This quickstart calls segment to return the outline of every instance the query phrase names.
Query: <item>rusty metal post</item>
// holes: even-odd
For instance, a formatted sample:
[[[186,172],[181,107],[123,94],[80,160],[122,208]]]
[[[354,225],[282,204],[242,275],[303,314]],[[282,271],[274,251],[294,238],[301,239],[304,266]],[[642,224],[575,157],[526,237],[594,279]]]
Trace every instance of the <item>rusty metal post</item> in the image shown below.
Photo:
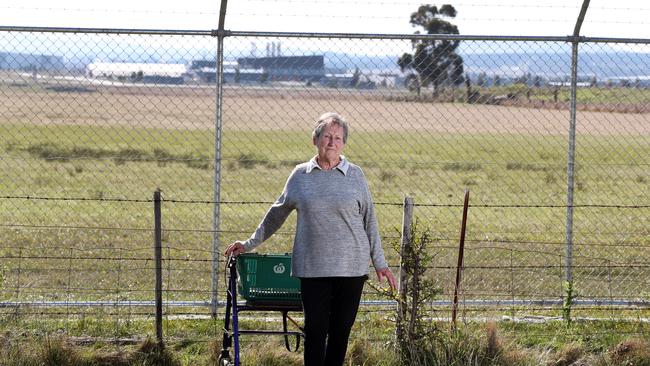
[[[463,269],[465,236],[467,219],[468,208],[469,198],[469,190],[466,188],[465,193],[460,235],[459,250],[458,259],[456,271],[456,276],[452,306],[452,329],[455,330],[456,328],[456,322],[458,303],[458,295],[461,282],[462,273]]]
[[[162,239],[161,216],[161,192],[159,189],[154,192],[153,201],[154,199],[154,245],[155,267],[155,318],[156,338],[159,345],[163,346],[162,317]]]
[[[398,345],[403,341],[404,331],[402,324],[406,316],[407,308],[407,301],[408,279],[405,268],[405,258],[409,252],[407,248],[411,246],[411,230],[413,218],[413,197],[405,197],[403,207],[402,235],[401,239],[400,260],[399,287],[398,285],[399,296],[397,304],[396,335]]]

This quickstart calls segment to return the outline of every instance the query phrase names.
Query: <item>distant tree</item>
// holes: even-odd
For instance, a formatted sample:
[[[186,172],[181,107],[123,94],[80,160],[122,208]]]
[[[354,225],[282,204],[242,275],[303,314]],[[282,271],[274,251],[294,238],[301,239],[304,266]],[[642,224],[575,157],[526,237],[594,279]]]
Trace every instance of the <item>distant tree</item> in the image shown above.
[[[144,76],[143,73],[143,71],[139,71],[137,72],[132,72],[131,76],[130,77],[131,81],[142,81]]]
[[[405,85],[408,89],[409,91],[413,92],[417,92],[418,96],[420,96],[421,92],[421,86],[419,78],[416,74],[409,74],[405,79]]]
[[[528,85],[528,83],[531,77],[529,73],[525,73],[515,78],[514,82],[515,84]]]
[[[451,81],[453,85],[457,86],[463,84],[465,80],[464,71],[464,63],[462,57],[459,55],[455,54],[452,61],[451,70]]]
[[[405,53],[397,60],[398,65],[403,72],[408,70],[413,75],[417,75],[417,85],[413,88],[418,90],[422,86],[433,85],[434,96],[438,94],[442,86],[446,83],[457,85],[463,83],[463,59],[455,52],[461,41],[456,40],[412,40],[413,54]],[[427,34],[459,34],[457,27],[442,17],[453,18],[458,14],[452,5],[446,4],[439,8],[433,5],[421,5],[417,11],[411,14],[410,22],[413,27],[421,27]],[[415,80],[410,77],[411,83]],[[420,34],[419,30],[414,33]]]
[[[355,88],[359,86],[361,74],[360,69],[357,67],[354,72],[350,81],[350,87]]]
[[[501,84],[501,77],[499,75],[495,75],[494,77],[493,84],[495,86],[500,86]]]
[[[483,87],[487,85],[486,82],[486,73],[484,72],[480,72],[477,78],[476,84],[480,87]]]

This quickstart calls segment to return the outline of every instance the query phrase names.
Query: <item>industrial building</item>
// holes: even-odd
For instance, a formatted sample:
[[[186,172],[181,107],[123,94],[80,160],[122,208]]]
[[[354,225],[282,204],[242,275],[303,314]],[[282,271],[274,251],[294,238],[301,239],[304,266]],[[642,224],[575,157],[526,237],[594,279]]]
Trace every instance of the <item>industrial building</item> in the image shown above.
[[[103,78],[115,80],[126,81],[150,83],[173,84],[183,84],[187,76],[187,68],[185,64],[136,63],[121,63],[99,62],[94,62],[87,65],[86,70],[87,77]]]
[[[264,70],[269,81],[290,81],[313,82],[319,82],[325,75],[325,69],[324,56],[320,55],[312,56],[282,56],[260,57],[250,57],[238,58],[237,62],[240,68],[245,69],[260,69]]]
[[[285,56],[251,57],[238,58],[235,62],[231,60],[223,62],[223,79],[226,84],[232,83],[241,84],[259,83],[280,81],[320,82],[325,75],[324,56]],[[195,60],[190,63],[189,70],[196,80],[204,82],[216,82],[216,61],[206,60]]]
[[[62,57],[58,56],[38,54],[7,52],[0,52],[0,69],[5,70],[17,70],[40,71],[58,71],[63,70],[65,66]]]
[[[263,69],[242,68],[237,61],[223,61],[223,79],[224,83],[228,84],[232,83],[237,84],[243,84],[262,83],[265,76]],[[216,61],[204,60],[193,60],[190,64],[189,71],[193,78],[197,81],[209,83],[213,83],[216,82]]]

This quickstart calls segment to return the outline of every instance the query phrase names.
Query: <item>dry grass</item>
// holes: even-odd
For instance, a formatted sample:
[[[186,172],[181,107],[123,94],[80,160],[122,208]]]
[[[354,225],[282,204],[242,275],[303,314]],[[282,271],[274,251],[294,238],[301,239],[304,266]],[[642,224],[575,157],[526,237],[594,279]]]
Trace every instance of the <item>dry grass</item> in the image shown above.
[[[650,366],[650,342],[646,340],[635,339],[631,340],[627,340],[620,343],[615,347],[609,351],[609,355],[612,362],[617,365],[636,366]]]
[[[347,114],[355,131],[424,130],[443,133],[453,131],[468,133],[502,133],[536,135],[566,135],[568,126],[568,111],[552,108],[541,108],[535,105],[512,106],[453,103],[413,102],[388,99],[386,92],[311,88],[229,87],[224,90],[223,129],[242,130],[309,130],[315,117],[328,110],[337,110]],[[77,125],[157,127],[187,129],[213,129],[216,110],[215,89],[207,87],[165,86],[96,86],[93,93],[55,92],[40,85],[20,88],[4,87],[2,104],[6,123],[28,123],[54,125]],[[650,135],[647,113],[627,114],[614,111],[582,111],[577,116],[580,133],[598,135],[621,134]]]

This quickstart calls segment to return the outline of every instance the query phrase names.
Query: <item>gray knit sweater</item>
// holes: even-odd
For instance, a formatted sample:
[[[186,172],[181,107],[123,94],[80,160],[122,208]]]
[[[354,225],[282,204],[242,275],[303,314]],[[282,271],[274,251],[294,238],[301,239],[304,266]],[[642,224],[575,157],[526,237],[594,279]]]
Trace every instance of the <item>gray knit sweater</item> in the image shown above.
[[[297,210],[297,223],[292,256],[292,275],[298,277],[350,277],[367,275],[371,259],[376,270],[388,267],[383,252],[371,195],[364,174],[360,168],[341,157],[341,163],[333,170],[323,170],[319,168],[314,158],[308,162],[297,165],[290,175],[280,196],[267,212],[252,236],[244,242],[246,252],[258,246],[278,230],[293,210]]]

